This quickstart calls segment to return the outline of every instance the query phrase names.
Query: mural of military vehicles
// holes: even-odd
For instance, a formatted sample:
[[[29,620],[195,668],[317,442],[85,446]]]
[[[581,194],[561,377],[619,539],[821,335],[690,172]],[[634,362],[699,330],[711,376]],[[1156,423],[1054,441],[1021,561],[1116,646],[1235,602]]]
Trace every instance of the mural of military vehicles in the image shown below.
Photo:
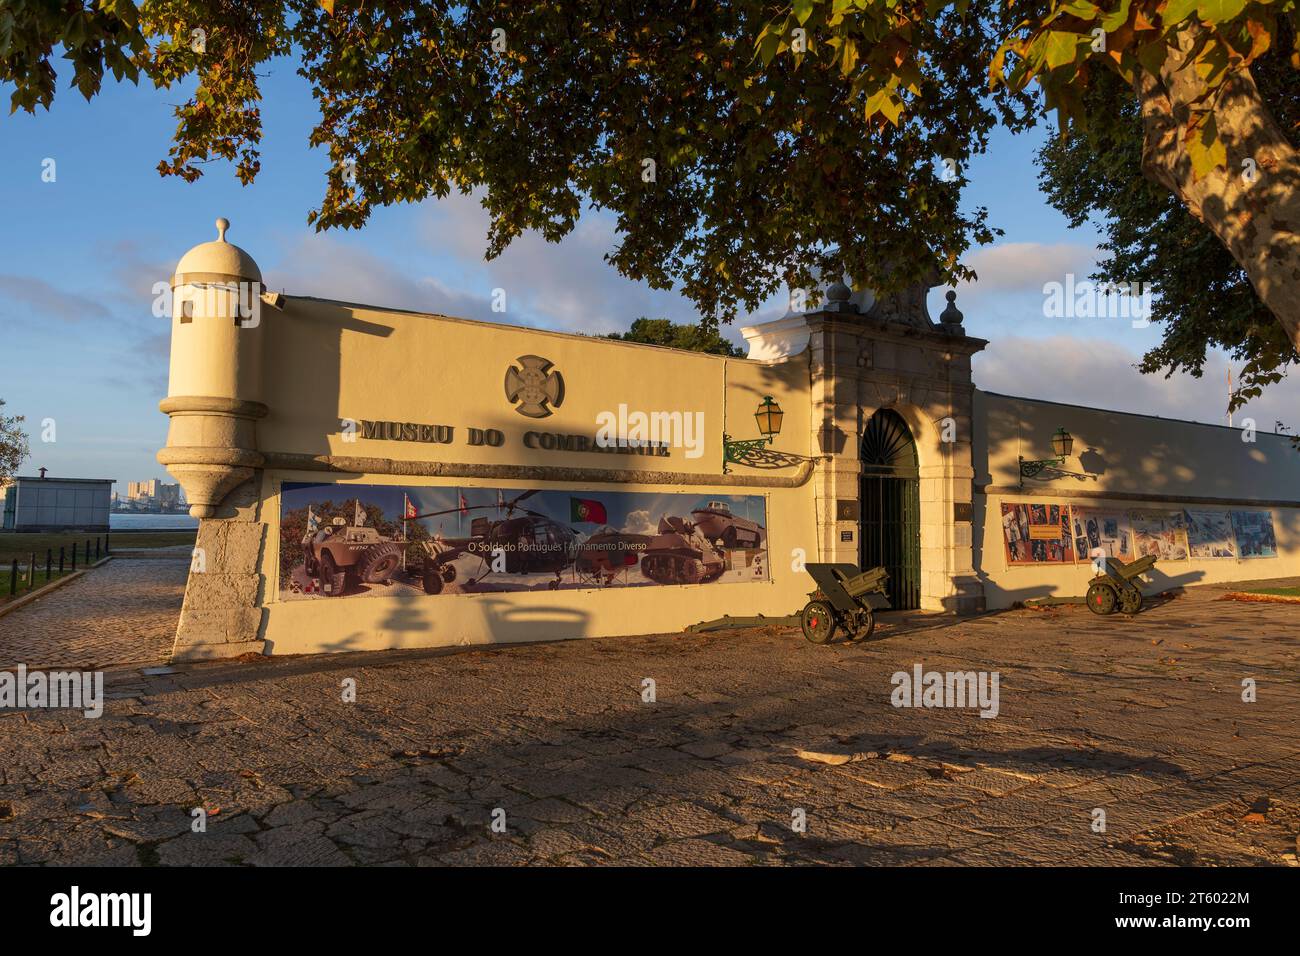
[[[695,584],[713,581],[721,576],[726,566],[725,556],[694,523],[683,517],[665,515],[659,520],[658,533],[649,543],[641,560],[641,570],[644,576],[659,584]]]
[[[323,594],[333,597],[339,596],[358,583],[381,584],[389,582],[401,565],[403,550],[402,543],[383,536],[374,528],[362,526],[349,526],[343,517],[335,517],[330,526],[304,537],[302,542],[306,574],[320,580]]]
[[[712,542],[730,549],[760,547],[763,540],[763,527],[757,523],[734,515],[726,501],[710,501],[705,506],[691,511],[695,526]]]
[[[349,487],[345,510],[339,508],[336,485],[286,483],[282,489],[280,593],[287,599],[336,597],[349,594],[383,596],[421,588],[427,594],[699,584],[767,579],[765,502],[760,496],[705,498],[687,494],[610,492],[584,498],[566,489],[471,489],[413,489],[389,486]]]

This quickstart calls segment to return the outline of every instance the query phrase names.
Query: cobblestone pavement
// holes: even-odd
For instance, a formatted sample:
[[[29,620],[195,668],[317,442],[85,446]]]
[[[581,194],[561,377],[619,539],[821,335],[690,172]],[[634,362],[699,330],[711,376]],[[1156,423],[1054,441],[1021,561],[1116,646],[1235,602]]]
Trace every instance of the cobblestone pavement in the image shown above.
[[[92,668],[118,664],[161,661],[170,655],[190,559],[189,547],[115,552],[115,558],[0,619],[0,668],[17,665]]]
[[[187,665],[149,676],[136,667],[109,671],[110,702],[98,721],[61,711],[3,712],[0,724],[0,863],[134,864],[806,864],[1295,864],[1300,815],[1300,730],[1297,677],[1300,608],[1214,601],[1224,591],[1207,586],[1127,620],[1094,617],[1082,608],[1007,612],[946,625],[888,630],[868,645],[811,646],[792,631],[749,631],[607,639],[448,652],[406,651]],[[998,671],[1000,714],[984,720],[974,710],[893,708],[891,675],[920,664],[927,670]],[[209,810],[207,832],[191,832],[191,808]],[[1244,678],[1257,681],[1257,702],[1242,701]],[[642,702],[643,679],[655,680],[656,702]],[[340,699],[348,678],[356,681],[356,703]],[[116,575],[139,573],[145,564],[122,561]],[[1093,832],[1098,810],[1105,810],[1105,832]],[[506,832],[491,832],[494,811]],[[806,833],[791,827],[802,811]]]

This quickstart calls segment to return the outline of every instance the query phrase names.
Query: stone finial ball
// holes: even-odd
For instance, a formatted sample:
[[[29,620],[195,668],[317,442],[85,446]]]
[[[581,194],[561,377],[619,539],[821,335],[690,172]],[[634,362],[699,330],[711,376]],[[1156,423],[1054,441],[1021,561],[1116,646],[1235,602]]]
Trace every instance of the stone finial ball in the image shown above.
[[[225,235],[230,225],[229,220],[223,217],[216,219],[216,226],[218,234],[218,241],[226,241]]]

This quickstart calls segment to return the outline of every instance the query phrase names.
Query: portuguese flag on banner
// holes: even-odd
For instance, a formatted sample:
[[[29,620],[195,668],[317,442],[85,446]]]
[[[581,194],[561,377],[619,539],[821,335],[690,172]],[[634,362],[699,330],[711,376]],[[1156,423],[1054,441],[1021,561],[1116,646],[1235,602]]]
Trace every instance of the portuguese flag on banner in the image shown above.
[[[607,523],[607,514],[604,505],[597,500],[576,498],[570,498],[571,521],[578,522],[586,522],[600,524]]]

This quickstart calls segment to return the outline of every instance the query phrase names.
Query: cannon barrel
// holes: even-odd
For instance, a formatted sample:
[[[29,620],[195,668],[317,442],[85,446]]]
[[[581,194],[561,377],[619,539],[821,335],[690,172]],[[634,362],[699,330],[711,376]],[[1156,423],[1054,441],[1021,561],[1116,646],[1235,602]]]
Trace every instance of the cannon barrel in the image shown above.
[[[1148,572],[1156,563],[1158,559],[1156,555],[1147,555],[1126,564],[1114,558],[1106,560],[1108,573],[1122,581],[1128,582]]]
[[[843,575],[837,570],[836,574],[845,590],[852,598],[856,599],[865,594],[884,590],[888,579],[888,572],[882,567],[878,567],[854,576]]]

